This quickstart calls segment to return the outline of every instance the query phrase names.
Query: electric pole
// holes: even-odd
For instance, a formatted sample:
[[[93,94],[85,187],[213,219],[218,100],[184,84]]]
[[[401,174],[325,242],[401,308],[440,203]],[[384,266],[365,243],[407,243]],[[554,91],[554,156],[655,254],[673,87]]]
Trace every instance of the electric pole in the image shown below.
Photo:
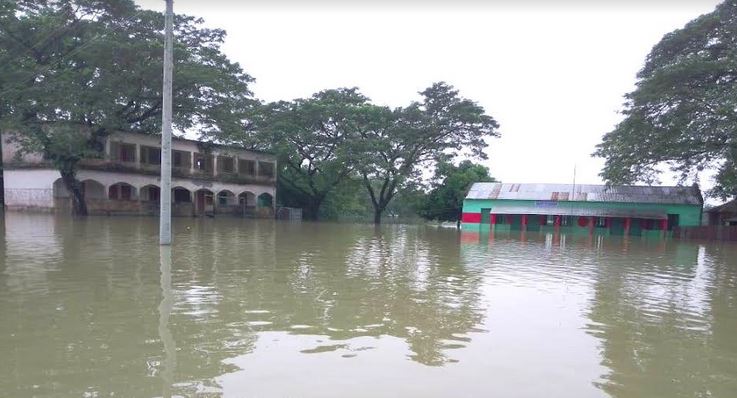
[[[172,92],[173,58],[173,0],[165,0],[166,4],[165,23],[165,42],[163,71],[162,132],[161,155],[161,177],[160,200],[160,245],[170,245],[172,241],[171,226],[171,169],[172,119]]]

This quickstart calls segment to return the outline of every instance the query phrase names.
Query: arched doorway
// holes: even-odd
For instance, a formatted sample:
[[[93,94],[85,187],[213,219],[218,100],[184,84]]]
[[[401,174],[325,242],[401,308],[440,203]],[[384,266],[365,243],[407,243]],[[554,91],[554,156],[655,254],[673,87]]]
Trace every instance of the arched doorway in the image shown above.
[[[81,184],[82,190],[84,194],[85,199],[106,199],[107,196],[105,188],[103,184],[97,181],[90,179],[84,180]]]
[[[172,190],[172,202],[176,204],[177,203],[191,203],[192,201],[191,193],[188,189],[181,187],[174,187]]]
[[[178,186],[173,188],[172,189],[171,198],[172,204],[172,215],[179,216],[187,216],[191,217],[194,213],[194,207],[191,192],[187,189],[183,187]]]
[[[218,193],[217,198],[217,206],[232,206],[237,204],[237,201],[235,195],[232,191],[227,190],[223,190]]]
[[[258,196],[257,207],[262,208],[262,207],[271,208],[273,207],[273,197],[271,194],[267,193],[262,193],[262,194]]]
[[[238,196],[238,202],[240,214],[244,217],[253,218],[256,214],[256,203],[257,199],[255,193],[248,191],[244,191],[246,192],[241,192]]]
[[[239,203],[241,206],[250,207],[255,207],[256,205],[256,196],[253,192],[245,191],[247,192],[243,192],[238,195]]]
[[[137,196],[135,187],[127,183],[123,182],[119,182],[109,186],[108,191],[108,199],[113,200],[128,201],[135,200]]]
[[[140,200],[146,202],[160,202],[160,188],[155,185],[147,185],[140,188]]]
[[[214,196],[213,192],[207,189],[200,189],[195,192],[195,214],[198,215],[212,214],[214,211]]]
[[[226,190],[221,190],[217,195],[215,203],[215,212],[222,214],[240,214],[240,209],[238,205],[238,199],[232,191]]]

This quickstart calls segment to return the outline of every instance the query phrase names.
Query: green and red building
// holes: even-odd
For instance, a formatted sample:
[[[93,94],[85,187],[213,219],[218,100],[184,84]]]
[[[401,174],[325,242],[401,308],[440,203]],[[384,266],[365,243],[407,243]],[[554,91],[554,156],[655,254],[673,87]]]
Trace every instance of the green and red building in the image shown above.
[[[697,226],[701,224],[703,198],[698,186],[627,186],[548,184],[474,183],[464,201],[462,219],[463,230],[476,230],[491,229],[495,231],[516,230],[536,231],[549,229],[575,233],[595,233],[617,235],[636,235],[661,234],[680,226]]]

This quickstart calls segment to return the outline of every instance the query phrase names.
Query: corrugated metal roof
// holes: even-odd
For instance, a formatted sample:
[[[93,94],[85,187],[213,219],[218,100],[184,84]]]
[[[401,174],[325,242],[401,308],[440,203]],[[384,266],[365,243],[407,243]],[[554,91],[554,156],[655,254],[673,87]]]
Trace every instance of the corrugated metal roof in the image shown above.
[[[729,212],[737,211],[737,200],[734,200],[727,202],[715,207],[708,210],[707,211],[708,213],[712,213]]]
[[[465,199],[535,200],[542,201],[563,201],[612,202],[639,203],[702,205],[704,201],[697,186],[617,186],[578,184],[574,186],[570,184],[528,184],[494,183],[479,182],[474,184]]]

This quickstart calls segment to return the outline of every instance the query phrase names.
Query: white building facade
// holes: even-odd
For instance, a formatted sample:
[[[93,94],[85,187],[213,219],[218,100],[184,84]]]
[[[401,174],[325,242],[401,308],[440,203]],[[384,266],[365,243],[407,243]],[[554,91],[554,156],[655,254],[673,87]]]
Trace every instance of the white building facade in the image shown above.
[[[179,216],[227,215],[266,218],[273,217],[276,191],[276,160],[273,154],[247,150],[241,148],[174,138],[172,145],[172,214]],[[115,133],[106,138],[104,156],[94,159],[86,159],[80,162],[77,178],[81,183],[90,214],[158,214],[160,195],[160,136],[130,133]],[[39,154],[16,155],[17,145],[3,135],[4,200],[7,210],[25,210],[71,212],[71,198],[63,183],[59,172]]]

